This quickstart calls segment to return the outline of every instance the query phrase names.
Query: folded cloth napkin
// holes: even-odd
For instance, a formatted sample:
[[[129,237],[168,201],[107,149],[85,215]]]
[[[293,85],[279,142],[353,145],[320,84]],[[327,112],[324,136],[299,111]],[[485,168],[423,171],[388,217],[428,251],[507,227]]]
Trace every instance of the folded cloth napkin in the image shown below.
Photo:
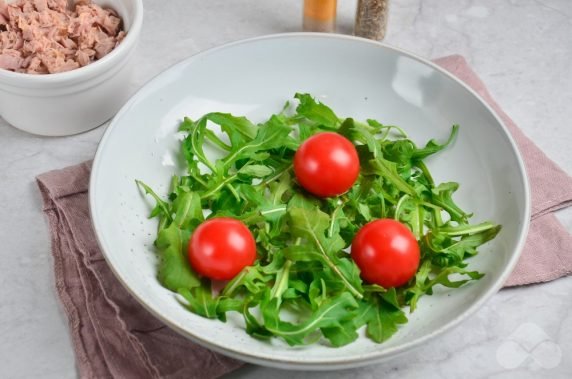
[[[446,69],[468,85],[480,95],[496,112],[508,128],[517,145],[524,160],[531,190],[531,221],[526,243],[519,261],[512,274],[504,286],[514,286],[549,281],[572,273],[572,235],[565,230],[552,212],[572,205],[572,178],[568,175],[551,160],[527,137],[523,133],[495,101],[484,85],[462,56],[452,55],[435,60],[435,63]]]
[[[112,273],[99,250],[90,220],[87,193],[91,162],[85,162],[79,165],[42,174],[37,179],[51,231],[56,287],[70,325],[80,378],[215,378],[239,367],[242,363],[207,350],[178,335],[156,319],[131,297]],[[570,274],[572,270],[572,237],[559,223],[551,212],[572,203],[572,179],[544,155],[516,126],[494,101],[482,83],[461,56],[448,56],[435,61],[475,89],[492,106],[505,122],[516,141],[525,160],[531,186],[533,211],[530,231],[521,259],[506,285],[511,286],[546,281]]]
[[[154,378],[215,378],[240,366],[242,363],[223,356],[195,344],[171,330],[151,315],[129,295],[108,267],[98,247],[90,221],[87,192],[92,162],[85,162],[79,165],[40,175],[38,181],[50,227],[54,262],[56,287],[70,326],[80,378],[135,378],[139,379]]]

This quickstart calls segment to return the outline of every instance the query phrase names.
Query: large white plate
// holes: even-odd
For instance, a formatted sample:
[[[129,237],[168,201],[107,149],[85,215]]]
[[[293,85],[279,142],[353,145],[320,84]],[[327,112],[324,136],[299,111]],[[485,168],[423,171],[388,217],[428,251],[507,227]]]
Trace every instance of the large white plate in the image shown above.
[[[216,351],[254,363],[286,368],[327,369],[357,366],[388,358],[417,346],[453,327],[473,313],[501,287],[517,260],[525,239],[530,211],[528,186],[522,161],[507,130],[490,108],[462,83],[431,63],[400,50],[366,40],[336,35],[304,34],[286,34],[240,41],[198,54],[172,67],[149,82],[118,113],[103,137],[94,161],[90,187],[91,214],[97,237],[107,261],[124,286],[150,311],[172,328],[195,341]],[[386,343],[376,344],[364,337],[342,349],[319,345],[292,349],[276,340],[270,343],[249,338],[235,318],[226,323],[202,318],[187,311],[175,299],[174,294],[163,288],[156,279],[156,256],[152,244],[155,235],[156,221],[147,219],[150,201],[142,196],[133,180],[141,179],[165,196],[171,174],[178,169],[178,141],[175,131],[184,115],[194,118],[211,111],[229,112],[259,121],[278,111],[296,92],[308,92],[333,107],[339,116],[351,116],[358,119],[375,118],[382,122],[401,126],[420,144],[432,137],[446,138],[453,123],[462,124],[458,138],[452,147],[427,161],[437,181],[458,181],[462,185],[455,198],[463,207],[475,213],[474,221],[490,219],[504,227],[495,240],[482,248],[480,255],[471,261],[470,268],[486,272],[484,279],[457,290],[441,290],[432,297],[424,297],[408,323]]]

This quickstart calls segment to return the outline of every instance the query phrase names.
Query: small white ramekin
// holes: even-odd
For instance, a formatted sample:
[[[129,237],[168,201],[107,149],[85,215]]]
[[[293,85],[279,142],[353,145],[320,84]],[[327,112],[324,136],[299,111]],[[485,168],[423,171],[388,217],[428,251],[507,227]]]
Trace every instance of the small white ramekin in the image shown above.
[[[121,17],[127,34],[125,38],[116,48],[103,58],[86,66],[63,73],[40,75],[17,73],[0,69],[0,116],[13,126],[30,133],[47,136],[60,136],[77,134],[97,127],[112,117],[126,101],[129,94],[129,83],[133,67],[131,63],[136,45],[139,38],[143,20],[143,0],[94,0],[94,3],[113,8]]]

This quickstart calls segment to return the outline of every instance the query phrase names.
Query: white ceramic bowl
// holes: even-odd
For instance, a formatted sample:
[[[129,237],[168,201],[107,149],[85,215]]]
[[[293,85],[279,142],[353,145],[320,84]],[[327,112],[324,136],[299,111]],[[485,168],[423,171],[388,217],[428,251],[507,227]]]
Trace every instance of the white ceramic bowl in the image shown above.
[[[90,187],[91,216],[100,245],[109,264],[125,287],[149,310],[173,329],[203,345],[228,355],[259,364],[288,368],[313,369],[332,369],[362,365],[389,358],[419,345],[453,327],[475,311],[500,288],[515,264],[525,240],[529,216],[529,194],[523,163],[508,132],[496,115],[476,94],[456,79],[431,63],[400,50],[371,41],[345,36],[310,34],[289,34],[270,36],[237,42],[201,53],[174,66],[153,79],[128,102],[113,120],[101,142],[94,161]],[[156,256],[152,246],[156,230],[156,221],[146,219],[152,202],[140,193],[133,180],[141,179],[165,196],[171,174],[181,169],[177,164],[179,145],[175,130],[185,114],[194,119],[209,111],[231,112],[260,122],[276,111],[298,91],[311,93],[332,107],[340,117],[352,116],[358,119],[375,118],[382,122],[401,126],[420,144],[431,138],[446,138],[453,123],[461,123],[459,136],[453,146],[427,161],[436,181],[458,181],[462,185],[455,197],[462,207],[475,213],[474,221],[490,220],[502,224],[503,229],[494,241],[482,247],[479,255],[472,260],[469,267],[487,273],[483,279],[456,290],[440,289],[432,296],[424,297],[406,325],[387,342],[378,345],[363,337],[342,349],[318,345],[292,349],[279,341],[265,342],[249,337],[234,317],[227,323],[204,319],[189,312],[176,301],[174,294],[163,288],[156,279]]]
[[[113,116],[127,100],[130,76],[134,66],[130,63],[139,37],[143,19],[143,7],[142,0],[95,0],[92,2],[115,9],[123,20],[128,35],[115,49],[103,58],[88,65],[68,72],[54,74],[36,75],[17,73],[0,69],[0,116],[16,128],[35,134],[47,136],[60,136],[76,134],[92,129],[102,124]]]

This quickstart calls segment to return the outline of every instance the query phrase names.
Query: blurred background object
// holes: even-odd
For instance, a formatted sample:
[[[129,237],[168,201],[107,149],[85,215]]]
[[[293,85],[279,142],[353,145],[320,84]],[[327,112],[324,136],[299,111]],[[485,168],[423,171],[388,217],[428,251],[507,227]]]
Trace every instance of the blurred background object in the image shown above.
[[[380,41],[385,37],[387,26],[389,0],[358,0],[355,23],[355,29],[354,34],[357,36]]]
[[[303,30],[313,32],[334,32],[336,27],[337,0],[304,0],[303,13]]]

